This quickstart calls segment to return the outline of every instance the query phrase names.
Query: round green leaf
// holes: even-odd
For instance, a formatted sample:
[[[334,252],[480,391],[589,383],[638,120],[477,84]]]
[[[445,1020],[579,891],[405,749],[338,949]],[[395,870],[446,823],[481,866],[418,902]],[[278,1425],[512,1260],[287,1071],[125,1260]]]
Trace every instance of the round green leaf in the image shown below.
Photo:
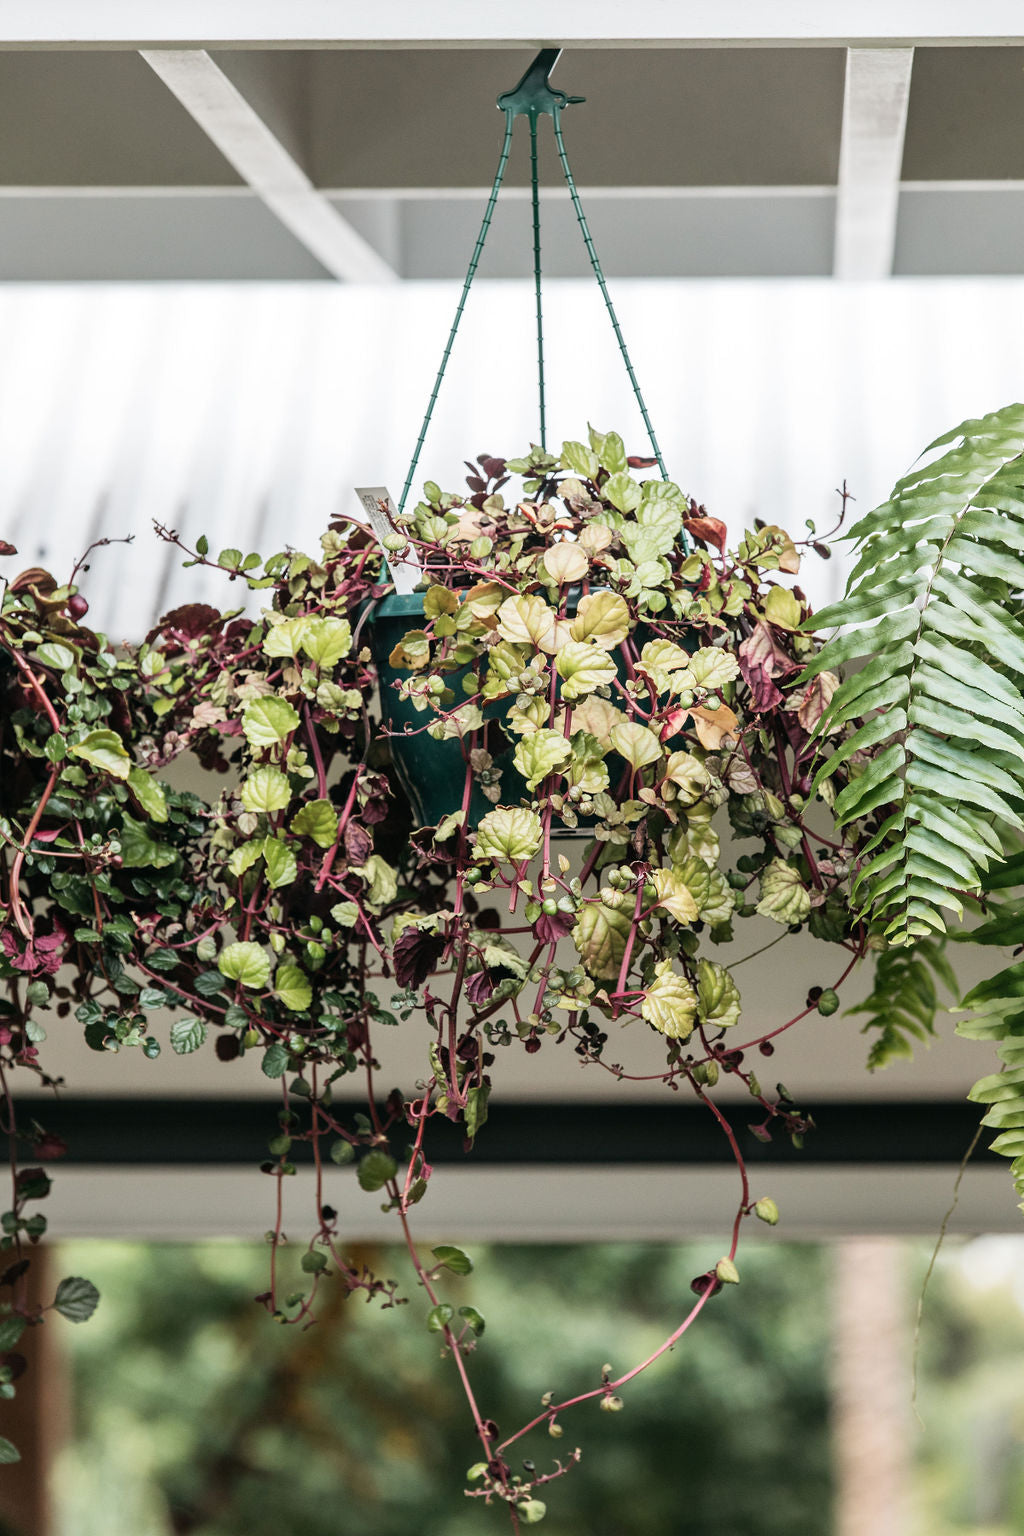
[[[360,1161],[357,1170],[358,1182],[363,1189],[369,1192],[375,1192],[384,1187],[388,1181],[394,1178],[398,1170],[398,1165],[388,1152],[378,1148],[370,1150]]]
[[[506,808],[502,807],[482,817],[477,830],[476,853],[478,857],[507,862],[518,863],[533,856],[541,846],[542,830],[540,819],[534,812],[522,807]]]
[[[454,1315],[454,1307],[448,1303],[441,1303],[431,1308],[427,1320],[427,1329],[432,1332],[443,1332],[450,1322]]]
[[[100,1299],[100,1293],[92,1282],[82,1277],[69,1277],[61,1280],[57,1288],[54,1306],[56,1311],[68,1320],[77,1323],[88,1320],[96,1310]]]
[[[77,743],[70,744],[69,751],[74,755],[112,775],[123,780],[128,778],[132,766],[130,758],[120,738],[114,731],[107,729],[92,730]]]
[[[244,734],[251,748],[260,750],[276,746],[298,728],[300,718],[292,705],[285,700],[275,696],[255,698],[246,706],[242,721]]]
[[[703,1024],[710,1028],[724,1028],[736,1024],[740,1018],[741,1006],[740,992],[727,969],[716,962],[702,959],[698,963],[698,981],[697,985],[699,1012]]]
[[[786,925],[802,922],[808,915],[811,909],[811,898],[796,867],[775,858],[761,874],[761,898],[755,907],[759,914],[781,924]]]
[[[170,1043],[173,1051],[180,1055],[191,1054],[202,1046],[207,1036],[207,1024],[201,1020],[190,1018],[183,1018],[175,1021],[170,1030]]]
[[[261,989],[267,985],[270,975],[270,959],[260,945],[249,941],[242,941],[229,944],[218,957],[218,969],[228,979],[239,981],[244,986],[251,989]]]
[[[662,751],[658,738],[650,729],[634,721],[628,721],[613,727],[610,734],[613,747],[634,769],[638,770],[661,759]]]
[[[296,878],[298,870],[297,861],[293,851],[283,839],[267,837],[263,845],[263,851],[269,884],[275,889],[293,882]]]
[[[350,653],[352,641],[352,633],[349,621],[329,616],[309,620],[301,640],[302,649],[314,664],[321,669],[331,667]]]
[[[629,606],[624,598],[618,594],[605,590],[583,596],[580,601],[570,629],[572,639],[576,641],[591,640],[605,650],[613,650],[628,636],[631,618]]]
[[[329,800],[319,799],[304,804],[293,818],[290,824],[291,830],[298,835],[310,838],[321,848],[326,849],[334,845],[338,826],[338,814]]]
[[[145,811],[151,820],[158,823],[165,823],[169,817],[166,799],[162,786],[145,770],[137,766],[131,768],[127,781],[131,792],[141,809]]]
[[[514,763],[517,770],[526,780],[528,788],[533,790],[552,773],[565,767],[571,758],[572,752],[571,744],[561,732],[546,728],[524,735],[517,744],[514,753]]]
[[[562,697],[571,701],[581,698],[591,693],[598,687],[610,685],[616,676],[616,666],[608,652],[596,644],[583,641],[571,640],[562,647],[556,658],[556,668],[563,680]]]
[[[310,982],[302,970],[294,964],[283,964],[278,967],[274,980],[274,992],[287,1009],[297,1012],[304,1011],[309,1007],[312,997]]]
[[[647,989],[641,1005],[641,1016],[661,1033],[673,1039],[686,1040],[692,1032],[697,1010],[697,995],[687,978],[673,971],[671,959],[657,963],[655,979]]]
[[[251,812],[269,813],[286,808],[291,800],[291,790],[286,775],[276,768],[266,766],[255,769],[241,786],[240,797],[244,808]]]
[[[473,1263],[469,1256],[458,1247],[450,1245],[441,1245],[432,1249],[433,1256],[443,1265],[455,1274],[464,1275],[471,1273],[473,1269]]]

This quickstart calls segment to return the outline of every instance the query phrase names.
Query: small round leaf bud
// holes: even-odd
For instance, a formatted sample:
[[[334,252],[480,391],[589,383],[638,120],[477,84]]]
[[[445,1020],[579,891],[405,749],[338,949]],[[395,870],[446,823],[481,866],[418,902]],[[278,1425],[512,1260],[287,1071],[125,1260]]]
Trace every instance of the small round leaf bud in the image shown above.
[[[740,1279],[739,1272],[733,1261],[727,1257],[722,1257],[716,1266],[716,1277],[723,1283],[738,1284]]]
[[[774,1200],[769,1197],[762,1197],[757,1200],[754,1207],[756,1217],[769,1225],[774,1226],[778,1224],[780,1217],[778,1206]]]
[[[609,1394],[602,1397],[600,1404],[601,1409],[606,1412],[620,1412],[624,1406],[623,1400],[617,1395]]]
[[[817,999],[817,1010],[821,1016],[830,1016],[838,1010],[840,1002],[837,992],[831,988],[825,988]]]

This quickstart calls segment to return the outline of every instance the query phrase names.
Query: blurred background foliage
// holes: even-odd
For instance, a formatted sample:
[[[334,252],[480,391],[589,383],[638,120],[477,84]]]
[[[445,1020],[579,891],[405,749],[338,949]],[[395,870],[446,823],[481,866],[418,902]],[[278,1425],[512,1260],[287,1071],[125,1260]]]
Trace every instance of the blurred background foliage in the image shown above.
[[[410,1285],[399,1317],[325,1287],[320,1323],[306,1332],[275,1326],[250,1298],[265,1287],[267,1251],[241,1243],[186,1245],[91,1242],[63,1246],[61,1268],[93,1277],[105,1299],[89,1326],[66,1330],[75,1424],[57,1472],[58,1536],[358,1536],[470,1536],[504,1529],[503,1516],[462,1498],[463,1476],[478,1452],[450,1362],[441,1360],[435,1338],[408,1325],[428,1309]],[[763,1243],[746,1248],[741,1283],[712,1301],[693,1333],[625,1393],[625,1411],[609,1416],[588,1403],[566,1415],[562,1440],[535,1433],[522,1448],[542,1472],[579,1444],[583,1462],[545,1492],[550,1536],[830,1536],[834,1529],[829,1413],[830,1251],[825,1246]],[[480,1404],[509,1431],[534,1414],[547,1388],[563,1394],[593,1386],[606,1359],[619,1371],[653,1350],[689,1295],[689,1281],[718,1257],[708,1244],[473,1247],[476,1271],[469,1282],[446,1276],[446,1295],[457,1304],[470,1298],[491,1321],[471,1365]],[[1024,1244],[991,1239],[981,1270],[967,1261],[977,1244],[949,1245],[932,1282],[923,1336],[913,1496],[916,1536],[1015,1536],[1024,1529],[1024,1314],[1015,1286]],[[908,1320],[927,1261],[927,1245],[906,1244]],[[382,1249],[358,1254],[381,1274],[405,1274],[401,1253]]]

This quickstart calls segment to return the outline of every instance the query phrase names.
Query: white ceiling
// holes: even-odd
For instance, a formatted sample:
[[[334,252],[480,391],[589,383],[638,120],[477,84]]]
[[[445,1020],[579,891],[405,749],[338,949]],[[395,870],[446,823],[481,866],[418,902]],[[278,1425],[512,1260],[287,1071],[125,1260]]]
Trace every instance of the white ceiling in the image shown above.
[[[513,85],[541,45],[566,46],[554,82],[588,101],[565,112],[565,135],[602,258],[610,277],[1009,275],[1024,271],[1024,12],[1009,0],[794,0],[768,6],[748,0],[518,0],[515,6],[452,0],[176,0],[0,0],[0,279],[338,279],[367,282],[462,276],[501,144],[495,96]],[[526,276],[530,259],[526,128],[520,123],[507,185],[480,272],[495,277]],[[552,277],[581,275],[587,260],[560,179],[548,123],[541,122],[545,266]]]

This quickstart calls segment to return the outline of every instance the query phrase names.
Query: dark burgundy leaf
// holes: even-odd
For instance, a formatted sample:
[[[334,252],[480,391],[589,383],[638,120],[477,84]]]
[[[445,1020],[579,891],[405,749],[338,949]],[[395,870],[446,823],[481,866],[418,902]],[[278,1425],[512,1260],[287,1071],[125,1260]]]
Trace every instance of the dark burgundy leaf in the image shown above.
[[[17,548],[12,544],[5,540],[0,540],[0,556],[11,556],[17,554]]]
[[[540,943],[549,944],[553,943],[570,932],[575,925],[575,917],[572,913],[559,912],[553,915],[542,914],[537,920],[533,927],[534,934]]]
[[[227,1062],[233,1060],[240,1055],[240,1044],[237,1036],[230,1033],[218,1034],[215,1044],[215,1051],[219,1060]]]
[[[656,458],[639,456],[628,456],[627,463],[630,468],[647,468],[654,467],[658,462]]]
[[[469,978],[466,984],[466,992],[468,1000],[476,1007],[482,1007],[492,998],[495,988],[495,980],[487,970],[482,970]]]
[[[466,477],[466,483],[471,491],[477,493],[482,493],[486,492],[486,482],[476,475],[471,475]]]
[[[357,867],[364,865],[371,855],[373,848],[372,838],[366,829],[360,823],[351,821],[345,826],[344,841],[345,852],[349,863]]]
[[[393,960],[396,979],[401,987],[418,988],[433,972],[445,946],[444,936],[410,927],[403,931],[393,948]]]

